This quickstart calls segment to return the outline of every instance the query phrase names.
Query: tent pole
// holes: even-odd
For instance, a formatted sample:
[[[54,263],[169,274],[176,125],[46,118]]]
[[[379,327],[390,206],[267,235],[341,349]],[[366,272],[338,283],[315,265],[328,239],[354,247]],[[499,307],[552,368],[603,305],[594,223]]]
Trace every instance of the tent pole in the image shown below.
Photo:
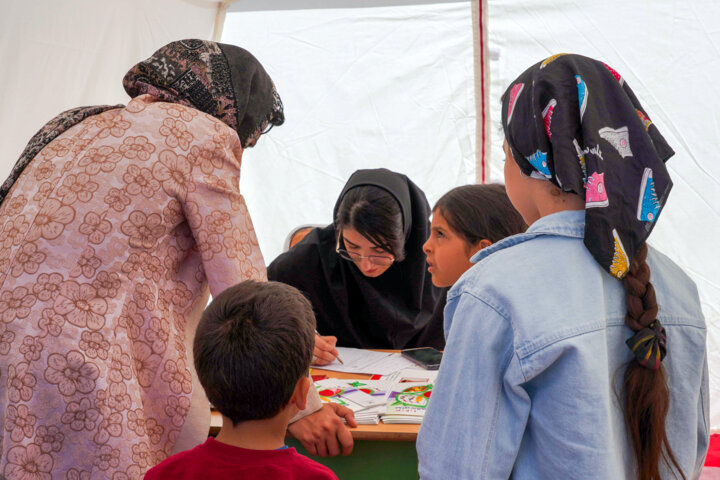
[[[236,0],[223,0],[222,2],[218,2],[218,8],[216,16],[212,39],[213,41],[218,42],[220,41],[222,34],[224,23],[226,16],[227,10],[230,4]]]
[[[487,30],[487,0],[471,0],[471,9],[473,20],[473,33],[474,77],[476,113],[476,172],[476,183],[480,184],[489,182],[489,170],[490,154],[489,150],[490,140],[490,124],[488,104],[490,80],[488,65]]]

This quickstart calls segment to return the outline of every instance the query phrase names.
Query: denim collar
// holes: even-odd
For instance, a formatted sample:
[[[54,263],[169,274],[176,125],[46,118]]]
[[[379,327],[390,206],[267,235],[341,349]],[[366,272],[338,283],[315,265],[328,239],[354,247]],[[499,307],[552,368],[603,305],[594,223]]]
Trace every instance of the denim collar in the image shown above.
[[[585,210],[567,210],[545,216],[537,220],[529,227],[525,233],[518,234],[508,237],[481,250],[471,257],[470,261],[476,263],[495,252],[524,242],[542,235],[551,235],[578,238],[584,238],[585,222]]]

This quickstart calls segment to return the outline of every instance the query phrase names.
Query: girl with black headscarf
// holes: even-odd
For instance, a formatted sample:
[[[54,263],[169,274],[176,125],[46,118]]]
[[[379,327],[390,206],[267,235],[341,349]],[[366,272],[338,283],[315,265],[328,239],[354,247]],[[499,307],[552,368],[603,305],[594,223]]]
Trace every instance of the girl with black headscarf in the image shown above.
[[[708,379],[705,324],[695,284],[674,262],[645,243],[666,203],[672,184],[665,162],[674,154],[622,76],[602,62],[580,55],[554,55],[524,71],[507,89],[502,103],[502,120],[505,136],[505,182],[510,200],[530,226],[526,232],[495,243],[472,258],[477,263],[449,290],[445,318],[449,335],[436,386],[418,440],[420,478],[572,478],[656,480],[662,478],[698,478],[708,445]]]
[[[268,278],[295,286],[307,295],[315,309],[319,334],[337,337],[337,345],[362,348],[391,348],[396,349],[424,346],[442,347],[444,343],[442,328],[442,311],[444,304],[444,292],[433,286],[421,247],[429,235],[429,205],[424,193],[407,176],[385,169],[357,170],[350,178],[341,192],[333,212],[334,224],[312,230],[300,243],[274,260],[268,268]]]

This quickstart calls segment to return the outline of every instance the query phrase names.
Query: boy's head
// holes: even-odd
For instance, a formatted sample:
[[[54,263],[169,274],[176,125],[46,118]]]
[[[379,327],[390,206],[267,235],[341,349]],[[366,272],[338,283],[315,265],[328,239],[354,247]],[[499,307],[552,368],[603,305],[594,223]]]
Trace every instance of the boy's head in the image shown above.
[[[300,379],[306,376],[313,354],[315,330],[315,318],[309,301],[294,287],[277,282],[245,281],[227,289],[217,296],[205,310],[198,326],[194,342],[194,360],[199,379],[213,405],[236,426],[239,422],[272,418],[282,411],[291,400]]]

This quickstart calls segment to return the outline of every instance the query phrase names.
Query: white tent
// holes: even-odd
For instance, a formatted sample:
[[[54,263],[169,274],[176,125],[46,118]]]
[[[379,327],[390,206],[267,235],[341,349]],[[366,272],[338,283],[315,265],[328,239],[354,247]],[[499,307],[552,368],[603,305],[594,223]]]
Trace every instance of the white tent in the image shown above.
[[[697,282],[709,329],[712,428],[720,432],[720,254],[715,247],[720,237],[720,172],[714,142],[720,135],[720,99],[712,92],[720,72],[720,4],[707,0],[684,3],[682,10],[671,0],[633,2],[577,0],[362,0],[246,0],[222,3],[205,0],[72,0],[68,2],[0,0],[0,107],[0,177],[4,179],[32,134],[59,111],[82,105],[126,103],[120,80],[128,68],[164,44],[182,38],[215,38],[247,48],[259,58],[274,79],[285,104],[287,121],[245,155],[241,188],[248,202],[267,262],[276,256],[289,229],[300,223],[329,223],[334,201],[348,175],[357,168],[384,166],[407,174],[427,192],[431,203],[452,186],[477,181],[502,181],[502,133],[498,123],[499,96],[510,81],[532,63],[557,52],[574,52],[602,59],[623,75],[677,154],[668,163],[675,186],[662,218],[649,241],[680,264]]]

